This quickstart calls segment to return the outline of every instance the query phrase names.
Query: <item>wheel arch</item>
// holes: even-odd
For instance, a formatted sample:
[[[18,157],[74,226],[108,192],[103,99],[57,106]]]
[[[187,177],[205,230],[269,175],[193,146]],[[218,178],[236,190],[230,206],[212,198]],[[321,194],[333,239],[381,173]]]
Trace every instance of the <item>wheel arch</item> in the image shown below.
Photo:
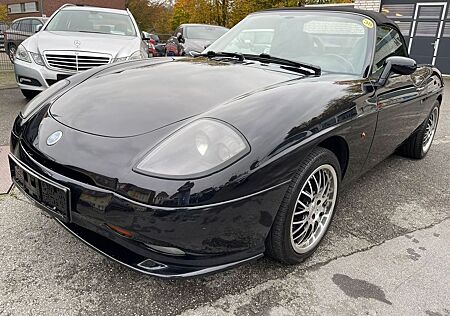
[[[440,105],[442,105],[443,97],[443,95],[441,94],[437,97],[437,101],[438,101]]]
[[[341,173],[342,179],[345,175],[347,170],[349,159],[349,147],[346,141],[343,137],[339,136],[333,136],[321,141],[318,146],[329,150],[335,154],[340,164],[341,169]]]

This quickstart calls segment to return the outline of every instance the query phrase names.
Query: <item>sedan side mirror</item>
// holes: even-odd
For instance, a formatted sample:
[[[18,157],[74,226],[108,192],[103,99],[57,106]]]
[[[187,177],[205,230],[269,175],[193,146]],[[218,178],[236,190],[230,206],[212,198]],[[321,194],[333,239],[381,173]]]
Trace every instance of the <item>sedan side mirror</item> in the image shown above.
[[[185,40],[182,34],[180,33],[177,34],[177,39],[179,43],[185,43]]]
[[[417,67],[416,61],[410,58],[397,56],[391,56],[393,57],[388,57],[385,61],[384,65],[384,69],[378,80],[377,85],[382,87],[386,82],[391,73],[395,73],[401,75],[410,75],[416,71]]]
[[[36,28],[35,33],[37,33],[42,29],[43,25],[41,24],[37,25]]]

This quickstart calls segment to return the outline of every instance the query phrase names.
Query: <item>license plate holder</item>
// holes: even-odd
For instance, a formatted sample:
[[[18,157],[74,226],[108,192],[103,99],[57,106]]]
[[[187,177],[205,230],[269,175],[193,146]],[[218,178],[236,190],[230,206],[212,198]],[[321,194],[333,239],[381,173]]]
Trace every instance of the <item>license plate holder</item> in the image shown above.
[[[70,190],[56,182],[47,179],[43,177],[23,166],[10,157],[10,164],[12,180],[17,185],[19,189],[40,206],[53,216],[66,223],[70,221]]]

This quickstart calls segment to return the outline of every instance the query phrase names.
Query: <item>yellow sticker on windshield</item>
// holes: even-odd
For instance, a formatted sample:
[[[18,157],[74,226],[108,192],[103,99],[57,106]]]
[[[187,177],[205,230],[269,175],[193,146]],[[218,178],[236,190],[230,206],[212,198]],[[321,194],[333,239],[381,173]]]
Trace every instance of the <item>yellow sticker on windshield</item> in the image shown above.
[[[372,21],[368,19],[364,19],[362,22],[364,26],[366,26],[368,28],[373,28],[374,25]]]

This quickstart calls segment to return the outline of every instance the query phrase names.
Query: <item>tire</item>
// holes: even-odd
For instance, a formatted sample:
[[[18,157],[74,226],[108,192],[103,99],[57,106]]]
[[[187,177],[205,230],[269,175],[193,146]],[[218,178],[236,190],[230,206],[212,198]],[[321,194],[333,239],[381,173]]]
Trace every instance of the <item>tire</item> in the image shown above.
[[[15,44],[10,44],[8,47],[8,55],[10,59],[11,62],[14,63],[15,55],[15,54],[17,50],[17,48]]]
[[[29,100],[33,99],[35,96],[39,94],[39,91],[31,90],[29,90],[21,89],[21,91],[25,98]]]
[[[437,129],[439,118],[440,109],[440,105],[438,101],[436,101],[433,106],[432,110],[424,122],[420,126],[403,144],[400,148],[400,152],[403,156],[415,159],[423,159],[428,153],[434,138]]]
[[[284,263],[291,264],[300,263],[313,254],[320,244],[328,229],[331,222],[337,205],[339,188],[341,177],[341,171],[340,164],[337,158],[330,150],[319,147],[313,150],[304,160],[293,178],[282,202],[266,241],[266,255]],[[326,199],[317,188],[321,188],[326,182],[326,174],[330,184],[328,194],[330,198]],[[319,220],[323,225],[320,230],[316,230],[309,238],[310,233],[317,227]],[[312,192],[313,198],[306,196],[307,191]],[[313,235],[317,237],[313,242],[312,239]],[[326,184],[323,190],[327,193]]]

